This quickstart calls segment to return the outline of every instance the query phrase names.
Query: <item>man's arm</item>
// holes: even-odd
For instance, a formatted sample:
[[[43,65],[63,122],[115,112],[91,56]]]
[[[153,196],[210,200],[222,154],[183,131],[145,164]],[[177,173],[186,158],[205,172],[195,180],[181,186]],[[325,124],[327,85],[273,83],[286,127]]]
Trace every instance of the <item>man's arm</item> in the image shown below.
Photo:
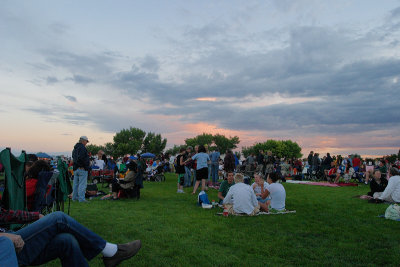
[[[379,198],[379,199],[384,200],[388,200],[395,188],[393,181],[394,180],[389,179],[388,185],[387,186],[382,194]],[[392,180],[392,184],[391,182]]]
[[[232,202],[232,198],[233,192],[231,191],[234,191],[230,189],[232,188],[230,188],[227,194],[223,200],[223,204],[233,204]]]
[[[3,223],[9,224],[18,223],[27,223],[35,221],[41,218],[39,212],[30,212],[19,210],[16,211],[10,210],[1,209],[0,216],[0,222]]]
[[[224,200],[224,198],[222,194],[222,192],[218,192],[218,198],[222,200]]]

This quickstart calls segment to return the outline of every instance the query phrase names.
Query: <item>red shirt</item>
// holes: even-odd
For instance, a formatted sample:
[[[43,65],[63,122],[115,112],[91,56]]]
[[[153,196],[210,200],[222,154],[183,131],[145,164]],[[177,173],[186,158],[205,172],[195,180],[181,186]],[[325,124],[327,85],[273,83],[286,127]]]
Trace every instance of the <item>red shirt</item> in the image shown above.
[[[352,164],[353,162],[353,167],[359,167],[361,163],[361,160],[357,157],[358,158],[353,158]]]

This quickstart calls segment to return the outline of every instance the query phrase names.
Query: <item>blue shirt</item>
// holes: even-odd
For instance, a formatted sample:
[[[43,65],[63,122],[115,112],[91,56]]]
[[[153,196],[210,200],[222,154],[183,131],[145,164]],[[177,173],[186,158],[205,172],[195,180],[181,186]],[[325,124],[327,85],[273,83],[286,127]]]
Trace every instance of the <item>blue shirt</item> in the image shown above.
[[[211,162],[214,163],[218,163],[219,161],[220,156],[220,152],[216,151],[215,151],[213,152],[212,152],[210,156],[211,158]]]
[[[208,161],[210,160],[209,155],[203,152],[202,152],[195,154],[192,158],[193,160],[197,160],[197,165],[196,169],[198,170],[203,168],[208,167],[207,162]]]

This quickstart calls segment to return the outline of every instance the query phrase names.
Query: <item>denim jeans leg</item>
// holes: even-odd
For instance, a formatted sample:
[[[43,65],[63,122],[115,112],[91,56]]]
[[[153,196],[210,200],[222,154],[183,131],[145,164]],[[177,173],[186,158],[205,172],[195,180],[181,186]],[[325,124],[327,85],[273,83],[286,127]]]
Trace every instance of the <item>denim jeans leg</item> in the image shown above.
[[[212,167],[212,179],[213,183],[216,183],[217,182],[219,177],[218,176],[218,163],[213,163],[211,167]]]
[[[185,170],[184,185],[187,186],[191,186],[191,172],[190,168],[189,168],[185,166]]]
[[[80,172],[80,178],[78,188],[78,198],[79,202],[84,202],[85,200],[85,195],[87,184],[87,182],[88,172],[84,170],[79,170]]]
[[[15,250],[13,242],[9,238],[4,236],[0,236],[0,266],[18,267],[18,264]]]
[[[79,174],[80,174],[79,170],[75,170],[74,173],[73,185],[73,189],[72,200],[78,200],[78,192],[79,178],[80,180]]]
[[[208,181],[211,181],[212,179],[211,173],[212,167],[211,169],[211,164],[207,164],[208,170]]]
[[[42,254],[51,242],[61,242],[60,237],[54,241],[54,240],[59,234],[68,233],[74,237],[78,243],[83,256],[88,260],[90,260],[100,253],[105,248],[106,241],[99,236],[80,224],[72,218],[62,212],[54,212],[16,232],[16,234],[21,235],[25,243],[22,251],[17,254],[19,264],[24,265],[29,265],[34,262],[41,254],[44,258],[50,255]],[[65,257],[74,257],[78,258],[80,256],[75,254],[76,250],[72,248],[68,251],[74,255],[65,255]],[[62,242],[66,242],[66,237],[62,236]],[[73,242],[70,237],[69,240]]]
[[[62,233],[55,236],[46,247],[42,252],[34,261],[31,265],[40,265],[55,259],[59,258],[63,267],[76,266],[88,267],[89,266],[81,250],[78,242],[75,237],[71,234],[67,233]]]

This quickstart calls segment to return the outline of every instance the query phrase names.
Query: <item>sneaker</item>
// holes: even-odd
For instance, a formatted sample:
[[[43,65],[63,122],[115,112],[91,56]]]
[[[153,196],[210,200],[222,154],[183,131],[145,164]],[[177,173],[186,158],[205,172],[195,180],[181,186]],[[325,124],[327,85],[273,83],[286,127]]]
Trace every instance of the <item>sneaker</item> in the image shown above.
[[[103,257],[103,260],[104,266],[109,267],[114,267],[116,266],[124,260],[128,259],[134,256],[140,250],[141,246],[141,242],[140,240],[136,240],[129,243],[123,244],[117,244],[118,248],[117,252],[114,256],[110,257]]]

